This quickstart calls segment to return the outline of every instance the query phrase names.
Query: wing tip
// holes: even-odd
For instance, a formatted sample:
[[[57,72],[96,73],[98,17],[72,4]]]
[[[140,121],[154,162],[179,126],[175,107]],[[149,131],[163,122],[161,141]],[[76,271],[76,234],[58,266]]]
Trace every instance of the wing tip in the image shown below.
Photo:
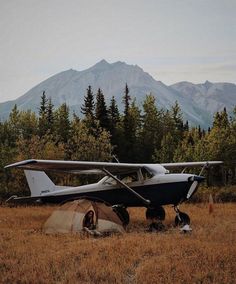
[[[18,162],[11,164],[8,165],[3,168],[6,169],[16,167],[20,167],[24,166],[28,164],[37,163],[37,160],[31,159],[30,160],[26,160]]]

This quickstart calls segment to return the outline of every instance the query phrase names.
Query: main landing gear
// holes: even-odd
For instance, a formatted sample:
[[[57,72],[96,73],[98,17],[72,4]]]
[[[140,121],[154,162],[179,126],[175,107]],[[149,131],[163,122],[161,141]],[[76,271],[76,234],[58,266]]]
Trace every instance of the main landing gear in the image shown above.
[[[165,211],[163,207],[162,206],[158,206],[156,207],[151,207],[147,208],[146,213],[146,219],[151,220],[155,223],[158,222],[160,226],[161,222],[165,220]],[[176,213],[176,216],[174,222],[175,226],[180,226],[189,225],[190,223],[190,217],[185,213],[181,211],[180,211],[178,206],[174,206],[174,209]],[[121,205],[115,205],[111,207],[113,208],[113,209],[119,217],[125,227],[128,225],[130,220],[129,214],[125,206]]]
[[[117,214],[121,221],[123,225],[123,226],[127,226],[129,223],[130,219],[129,214],[125,206],[121,205],[113,205],[112,207],[114,212]]]

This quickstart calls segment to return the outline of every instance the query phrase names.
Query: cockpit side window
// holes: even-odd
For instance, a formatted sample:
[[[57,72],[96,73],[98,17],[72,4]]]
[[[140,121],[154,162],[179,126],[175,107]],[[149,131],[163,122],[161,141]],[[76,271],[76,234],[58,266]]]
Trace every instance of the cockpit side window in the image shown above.
[[[107,177],[107,178],[104,182],[105,185],[116,185],[117,183],[118,182],[111,177]]]
[[[121,176],[119,177],[121,181],[127,184],[130,183],[135,182],[139,180],[138,175],[138,173],[136,172],[131,172],[133,173],[119,175]]]
[[[142,168],[141,171],[144,181],[145,180],[149,179],[153,177],[153,174],[149,172],[146,168]]]
[[[138,173],[139,172],[130,172],[132,173],[121,174],[116,177],[124,183],[127,184],[139,181],[140,179]],[[103,183],[106,185],[117,185],[117,181],[115,180],[111,177],[107,177],[107,179],[105,179]]]

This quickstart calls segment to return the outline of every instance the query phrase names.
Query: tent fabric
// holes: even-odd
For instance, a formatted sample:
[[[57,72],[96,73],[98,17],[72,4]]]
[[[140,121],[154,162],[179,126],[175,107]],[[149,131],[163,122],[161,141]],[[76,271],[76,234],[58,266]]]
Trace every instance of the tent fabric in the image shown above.
[[[51,215],[47,220],[43,226],[43,232],[48,234],[59,233],[73,233],[80,232],[84,230],[83,225],[84,217],[91,209],[94,213],[94,221],[96,225],[96,231],[103,233],[117,232],[121,233],[125,232],[121,221],[117,215],[111,207],[101,202],[96,202],[84,199],[78,199],[80,200],[71,201],[64,204],[54,211]]]

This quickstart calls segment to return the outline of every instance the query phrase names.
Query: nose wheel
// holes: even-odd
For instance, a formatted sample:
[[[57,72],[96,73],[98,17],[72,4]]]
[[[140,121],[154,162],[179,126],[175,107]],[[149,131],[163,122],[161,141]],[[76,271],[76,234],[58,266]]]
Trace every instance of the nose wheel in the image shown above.
[[[174,209],[176,213],[175,222],[175,226],[180,226],[189,225],[190,223],[190,219],[189,215],[185,213],[180,211],[178,207],[179,206],[174,206]]]

